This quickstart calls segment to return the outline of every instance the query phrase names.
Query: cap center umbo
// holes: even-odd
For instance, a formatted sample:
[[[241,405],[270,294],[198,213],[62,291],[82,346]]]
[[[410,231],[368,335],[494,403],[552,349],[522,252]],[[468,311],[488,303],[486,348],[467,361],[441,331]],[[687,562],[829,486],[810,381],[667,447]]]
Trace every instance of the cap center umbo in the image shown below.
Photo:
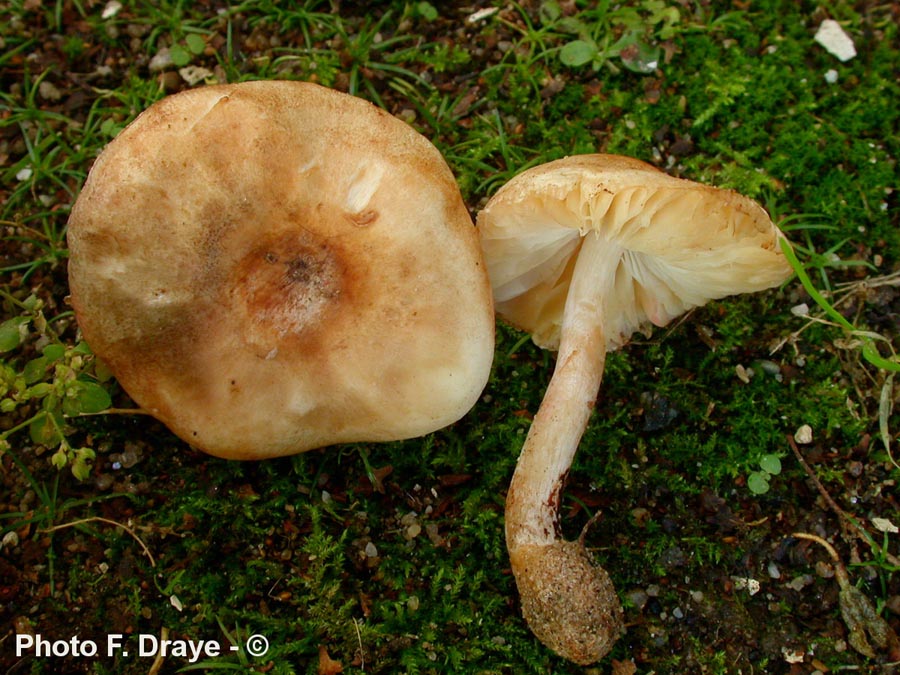
[[[335,251],[326,243],[307,244],[295,236],[285,235],[278,239],[260,243],[238,263],[232,293],[243,306],[247,319],[244,325],[244,340],[251,345],[262,355],[272,358],[276,355],[280,341],[288,335],[301,336],[322,323],[341,292],[343,271]]]

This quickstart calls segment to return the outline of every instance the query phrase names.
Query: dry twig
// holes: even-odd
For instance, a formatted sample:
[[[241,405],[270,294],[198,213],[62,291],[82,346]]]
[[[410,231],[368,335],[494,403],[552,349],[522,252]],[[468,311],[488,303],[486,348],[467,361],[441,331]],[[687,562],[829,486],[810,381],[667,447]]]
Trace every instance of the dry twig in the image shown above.
[[[838,517],[842,530],[846,531],[848,526],[856,531],[856,533],[872,547],[877,546],[872,536],[860,523],[857,519],[850,515],[839,506],[824,487],[815,472],[806,461],[799,449],[793,436],[788,433],[787,440],[798,461],[825,501]],[[900,568],[900,559],[883,549],[882,552],[888,563]]]
[[[100,522],[116,526],[126,531],[131,537],[137,541],[148,558],[152,567],[156,566],[155,560],[149,549],[140,537],[129,527],[117,521],[97,516],[93,516],[65,523],[41,530],[48,533],[92,522]]]

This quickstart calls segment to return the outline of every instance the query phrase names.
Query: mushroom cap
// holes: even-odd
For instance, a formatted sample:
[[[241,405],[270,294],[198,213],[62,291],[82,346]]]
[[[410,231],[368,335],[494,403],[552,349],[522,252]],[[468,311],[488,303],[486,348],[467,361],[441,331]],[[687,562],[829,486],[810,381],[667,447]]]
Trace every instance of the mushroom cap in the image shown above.
[[[71,214],[68,225],[70,298],[84,337],[131,397],[186,441],[211,454],[227,458],[254,459],[292,454],[337,443],[396,440],[426,434],[460,419],[475,403],[487,380],[493,355],[494,318],[489,285],[473,224],[451,172],[435,146],[408,125],[363,100],[309,83],[278,81],[202,87],[165,98],[141,114],[98,157]]]
[[[478,229],[492,285],[497,313],[515,326],[531,333],[535,342],[543,348],[558,350],[563,311],[573,270],[584,237],[591,233],[603,239],[611,254],[619,257],[613,288],[605,296],[607,347],[612,350],[627,342],[635,331],[647,331],[651,324],[661,327],[687,310],[728,295],[762,290],[778,284],[790,277],[791,269],[779,246],[780,232],[759,204],[735,192],[672,177],[639,160],[615,155],[591,154],[565,158],[526,170],[501,187],[478,215]]]

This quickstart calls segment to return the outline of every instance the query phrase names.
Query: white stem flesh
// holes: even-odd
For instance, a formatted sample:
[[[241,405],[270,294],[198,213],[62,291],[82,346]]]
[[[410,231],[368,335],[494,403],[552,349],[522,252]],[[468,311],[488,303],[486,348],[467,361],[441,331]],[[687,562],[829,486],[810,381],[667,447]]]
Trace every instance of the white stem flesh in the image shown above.
[[[546,645],[572,662],[586,665],[601,659],[624,631],[623,610],[608,574],[591,560],[581,541],[566,541],[558,537],[558,514],[561,489],[593,409],[605,365],[606,341],[603,329],[604,299],[613,283],[622,251],[591,233],[587,234],[576,262],[564,312],[559,353],[553,376],[527,436],[511,484],[506,503],[506,538],[511,566],[519,592],[523,615],[532,631]]]
[[[508,494],[505,514],[508,547],[512,548],[518,544],[549,544],[557,539],[557,520],[560,492],[591,414],[599,389],[605,364],[606,340],[603,329],[604,297],[612,286],[622,250],[590,231],[584,239],[577,259],[566,302],[561,330],[561,342],[553,375],[522,449]]]

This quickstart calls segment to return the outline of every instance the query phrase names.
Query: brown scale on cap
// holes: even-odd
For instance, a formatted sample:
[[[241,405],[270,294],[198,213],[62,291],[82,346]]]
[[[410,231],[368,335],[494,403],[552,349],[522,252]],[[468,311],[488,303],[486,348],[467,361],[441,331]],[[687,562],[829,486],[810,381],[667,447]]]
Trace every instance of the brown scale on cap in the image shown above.
[[[245,314],[245,340],[267,355],[274,344],[289,337],[300,349],[311,350],[324,348],[316,337],[328,326],[338,308],[351,302],[347,295],[352,292],[347,283],[350,277],[339,251],[325,243],[307,244],[295,236],[283,235],[273,241],[259,244],[235,265],[231,284],[226,286],[229,297],[227,301]]]

